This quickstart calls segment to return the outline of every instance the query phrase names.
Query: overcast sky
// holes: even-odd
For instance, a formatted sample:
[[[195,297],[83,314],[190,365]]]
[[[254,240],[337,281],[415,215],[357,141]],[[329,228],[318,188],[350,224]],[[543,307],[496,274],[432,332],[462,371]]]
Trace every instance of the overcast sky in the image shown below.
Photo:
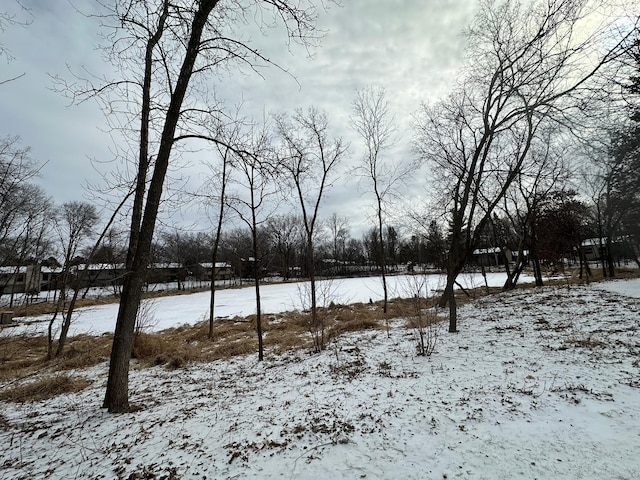
[[[360,158],[358,140],[347,126],[355,90],[370,85],[383,86],[402,131],[401,147],[407,156],[411,139],[410,118],[421,102],[433,100],[446,94],[454,81],[464,53],[463,29],[472,19],[475,1],[465,0],[345,0],[343,8],[331,4],[328,11],[321,13],[320,28],[326,31],[326,36],[311,58],[300,48],[285,48],[281,34],[256,38],[256,42],[275,62],[288,69],[292,76],[273,68],[264,72],[264,78],[251,74],[226,77],[217,87],[219,96],[231,106],[243,97],[247,114],[260,117],[263,112],[292,112],[295,108],[313,105],[326,111],[336,132],[352,142],[351,162]],[[24,27],[9,24],[0,35],[0,42],[10,53],[12,59],[0,58],[0,81],[22,75],[16,80],[0,85],[0,135],[19,135],[24,146],[32,146],[32,158],[45,163],[40,182],[57,203],[84,199],[83,185],[98,178],[89,160],[106,161],[111,160],[110,137],[104,133],[105,123],[102,113],[93,102],[74,107],[61,95],[53,91],[50,75],[68,76],[67,65],[74,70],[102,71],[106,68],[95,48],[98,41],[96,24],[78,14],[66,0],[21,0],[30,10],[30,15],[22,14],[12,1],[4,1],[2,7],[30,24]],[[369,202],[355,186],[352,178],[347,175],[328,193],[323,212],[327,216],[334,212],[352,219],[354,230],[361,231],[364,223],[364,206]],[[192,186],[199,182],[197,168],[188,170]],[[91,1],[79,0],[75,4]]]

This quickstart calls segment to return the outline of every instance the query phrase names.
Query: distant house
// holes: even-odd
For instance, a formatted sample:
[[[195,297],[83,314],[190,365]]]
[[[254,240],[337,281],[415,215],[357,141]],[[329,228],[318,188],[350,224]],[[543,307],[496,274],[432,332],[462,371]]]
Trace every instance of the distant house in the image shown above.
[[[216,262],[215,267],[215,280],[219,281],[223,281],[230,280],[233,276],[233,270],[231,264],[226,262]],[[211,273],[213,264],[210,262],[206,262],[204,263],[200,263],[199,266],[202,270],[202,279],[209,281],[211,280]]]
[[[597,261],[602,257],[601,253],[600,243],[600,239],[596,238],[589,239],[585,239],[581,244],[581,249],[585,259],[588,261]],[[604,240],[602,242],[604,245]]]
[[[180,263],[167,262],[165,263],[155,263],[148,266],[147,277],[147,283],[151,284],[162,283],[183,282],[189,274],[187,268]]]
[[[41,271],[40,280],[40,290],[47,291],[54,290],[60,285],[58,285],[61,273],[62,273],[62,268],[58,266],[56,267],[41,266],[40,271]]]
[[[477,249],[473,251],[472,256],[471,263],[475,265],[487,267],[494,266],[504,265],[505,261],[505,257],[508,262],[512,262],[512,255],[510,250],[505,249],[504,254],[500,248],[496,247],[491,247],[489,248]]]
[[[199,280],[210,280],[211,274],[211,263],[203,263],[188,267],[180,263],[172,262],[154,263],[149,265],[147,275],[147,284],[154,284],[171,283],[176,282],[180,283],[184,282],[189,278],[195,277]],[[78,266],[74,271],[80,277],[82,286],[92,286],[101,287],[122,284],[126,273],[125,264],[92,264],[87,266],[83,265]],[[229,280],[232,276],[231,265],[224,262],[216,262],[216,279],[221,280]]]
[[[36,294],[40,292],[41,288],[41,268],[39,264],[24,266],[8,266],[0,267],[0,294],[17,293],[29,293]]]
[[[121,263],[119,264],[112,264],[106,263],[104,264],[81,264],[74,267],[72,271],[72,279],[79,282],[76,284],[82,288],[91,287],[104,287],[122,284],[124,276],[126,272],[125,265]]]
[[[51,291],[60,288],[62,267],[51,267],[35,264],[26,266],[6,266],[0,267],[0,295],[24,293],[38,294],[42,291]],[[72,267],[68,281],[69,285],[83,289],[89,287],[109,287],[123,284],[127,272],[124,264],[106,264],[79,264]],[[168,263],[154,263],[148,267],[147,284],[183,282],[188,278],[196,278],[202,281],[211,281],[211,263],[202,263],[189,268],[179,263]],[[227,281],[234,277],[231,264],[224,262],[216,262],[216,280]]]
[[[596,238],[585,239],[581,244],[581,249],[587,261],[599,261],[605,256],[604,253],[605,245],[607,241],[608,237],[603,237],[602,239]],[[629,246],[628,238],[622,237],[612,239],[611,248],[611,254],[615,260],[635,258],[632,250]]]

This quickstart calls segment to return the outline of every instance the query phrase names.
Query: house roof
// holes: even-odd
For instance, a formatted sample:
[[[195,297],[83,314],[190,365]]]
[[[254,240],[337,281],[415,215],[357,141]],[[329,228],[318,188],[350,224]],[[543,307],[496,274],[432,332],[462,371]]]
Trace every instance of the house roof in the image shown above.
[[[500,253],[501,251],[499,247],[490,247],[492,248],[487,248],[477,249],[473,251],[473,255],[492,254]]]
[[[216,262],[215,267],[220,269],[223,268],[231,268],[230,264],[226,262]],[[205,262],[199,264],[202,268],[209,269],[213,268],[212,267],[212,262]]]

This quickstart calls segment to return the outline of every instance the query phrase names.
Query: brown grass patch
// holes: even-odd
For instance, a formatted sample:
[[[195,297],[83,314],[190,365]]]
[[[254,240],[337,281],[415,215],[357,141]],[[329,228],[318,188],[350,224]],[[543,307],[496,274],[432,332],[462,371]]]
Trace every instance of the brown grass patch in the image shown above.
[[[156,333],[143,333],[136,337],[133,355],[143,366],[164,365],[168,368],[181,368],[190,362],[209,361],[240,355],[257,354],[257,339],[255,314],[245,318],[215,319],[212,339],[208,339],[209,327],[208,320],[192,326],[182,326]],[[85,335],[69,338],[62,358],[46,362],[46,337],[13,336],[0,330],[0,381],[5,382],[35,374],[74,368],[83,368],[108,360],[111,346],[112,334],[96,337]],[[385,328],[386,319],[409,318],[416,315],[414,299],[395,298],[389,301],[387,315],[384,314],[382,301],[347,305],[332,304],[326,308],[319,308],[318,313],[325,330],[325,346],[340,335],[361,330]],[[263,315],[264,344],[267,356],[299,348],[314,349],[310,312],[295,311],[275,315],[271,314]],[[501,288],[478,287],[465,292],[456,290],[456,298],[459,305],[484,295],[501,292]],[[448,309],[434,309],[440,293],[434,291],[434,297],[427,300],[422,299],[422,312],[433,322],[446,320],[440,316],[432,317],[434,312],[446,316]],[[566,277],[553,282],[545,282],[546,285],[559,284],[563,285],[585,283],[574,271]],[[640,270],[619,268],[616,272],[617,278],[630,278],[640,276]],[[576,346],[597,347],[596,342],[573,342]],[[601,270],[594,269],[591,280],[595,281],[602,276]],[[116,300],[112,297],[95,300],[96,304]],[[156,292],[154,296],[169,295],[173,292]],[[530,285],[518,285],[518,288],[530,288]]]
[[[301,348],[312,348],[312,343],[306,331],[298,331],[275,330],[268,332],[264,339],[264,345],[277,354]]]
[[[28,376],[40,371],[51,370],[64,370],[89,367],[107,360],[109,357],[112,335],[105,335],[97,337],[89,335],[81,335],[68,338],[65,348],[61,357],[47,361],[47,338],[43,336],[36,336],[21,335],[15,336],[0,337],[0,381],[7,381]],[[53,343],[53,351],[57,350],[57,342]]]
[[[224,359],[236,356],[251,354],[257,354],[258,348],[257,336],[255,334],[250,337],[246,336],[242,336],[238,338],[232,338],[222,339],[215,345],[210,348],[206,356],[207,360],[213,360]]]
[[[202,355],[202,351],[189,342],[185,334],[185,329],[181,329],[172,331],[170,330],[165,333],[154,333],[152,334],[142,333],[135,336],[132,357],[148,365],[160,365],[165,364],[170,368],[179,368],[191,361],[201,360]]]
[[[84,334],[72,337],[68,341],[60,359],[54,360],[64,369],[69,369],[84,368],[96,365],[109,359],[112,340],[112,335],[104,335],[97,337]],[[57,343],[53,345],[57,348]]]
[[[47,348],[47,342],[45,337],[33,337],[26,335],[20,335],[18,336],[4,336],[0,337],[0,381],[5,381],[17,378],[24,375],[28,371],[32,371],[36,366],[40,366],[45,360]]]
[[[330,341],[344,334],[359,331],[371,329],[379,329],[384,327],[380,321],[382,318],[382,309],[378,307],[374,308],[369,305],[360,303],[349,306],[341,307],[336,312],[329,311],[334,314],[330,319],[327,336]]]
[[[6,389],[0,391],[0,400],[14,402],[30,402],[50,399],[59,395],[78,392],[85,389],[93,383],[89,379],[82,377],[71,377],[67,375],[56,375]]]

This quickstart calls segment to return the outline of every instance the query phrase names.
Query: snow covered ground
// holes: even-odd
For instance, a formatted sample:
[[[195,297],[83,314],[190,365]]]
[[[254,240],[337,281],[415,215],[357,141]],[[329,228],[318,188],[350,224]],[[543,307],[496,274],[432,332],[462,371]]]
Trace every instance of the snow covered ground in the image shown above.
[[[635,279],[621,280],[613,280],[601,282],[594,284],[595,288],[611,292],[618,293],[622,295],[638,298],[640,298],[640,277]]]
[[[184,324],[194,324],[208,318],[210,295],[208,291],[194,294],[156,298],[144,301],[147,306],[144,310],[148,318],[145,322],[148,331],[157,331]],[[319,282],[319,291],[326,294],[321,296],[327,304],[331,302],[345,304],[382,300],[383,296],[381,277],[364,277],[340,279]],[[278,313],[302,308],[301,297],[304,297],[304,289],[308,287],[308,282],[294,283],[266,284],[261,287],[261,305],[264,313]],[[70,330],[70,336],[82,333],[97,334],[114,331],[118,308],[117,303],[77,309]],[[215,316],[220,317],[248,316],[255,313],[255,290],[253,286],[220,290],[216,292]],[[45,334],[51,315],[43,315],[38,317],[15,318],[22,326],[10,329],[12,334]],[[401,275],[389,277],[389,297],[407,297],[406,291],[410,277]],[[484,278],[479,274],[462,274],[459,281],[466,289],[484,285]],[[502,286],[506,278],[505,273],[487,273],[487,283],[491,286]],[[443,287],[445,280],[444,275],[428,275],[428,283],[431,290]],[[521,282],[532,281],[530,277],[522,276]]]
[[[258,361],[254,355],[172,370],[159,367],[132,370],[130,399],[142,408],[139,412],[111,416],[100,408],[106,377],[106,363],[73,374],[91,377],[93,385],[81,392],[34,403],[1,403],[0,440],[2,447],[0,479],[68,478],[189,479],[617,479],[640,479],[640,308],[637,279],[593,285],[520,290],[482,298],[459,308],[459,333],[450,335],[442,324],[435,353],[430,357],[415,356],[415,333],[395,321],[389,337],[384,331],[366,331],[341,337],[319,355],[301,351]],[[183,297],[174,297],[176,318],[181,318],[180,307]]]

